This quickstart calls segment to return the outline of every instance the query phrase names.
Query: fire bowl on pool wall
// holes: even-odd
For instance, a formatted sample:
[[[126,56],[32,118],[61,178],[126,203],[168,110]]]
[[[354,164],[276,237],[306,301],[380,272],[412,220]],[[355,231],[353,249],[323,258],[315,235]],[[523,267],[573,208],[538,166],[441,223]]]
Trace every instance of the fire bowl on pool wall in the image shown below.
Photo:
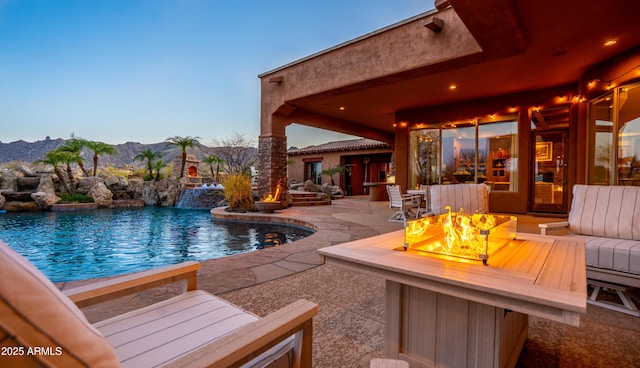
[[[265,213],[272,213],[276,210],[282,209],[281,208],[281,203],[278,201],[256,201],[255,204],[258,211]]]

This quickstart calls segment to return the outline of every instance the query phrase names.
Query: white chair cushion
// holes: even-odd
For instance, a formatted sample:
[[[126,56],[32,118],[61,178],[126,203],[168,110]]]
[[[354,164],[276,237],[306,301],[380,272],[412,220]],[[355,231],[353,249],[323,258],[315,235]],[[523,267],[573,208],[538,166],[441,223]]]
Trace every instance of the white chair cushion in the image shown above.
[[[20,366],[24,364],[32,366],[83,367],[118,367],[118,362],[115,352],[98,331],[86,319],[79,309],[51,283],[49,279],[24,258],[0,241],[0,336],[8,336],[11,341],[2,341],[1,346],[22,346],[25,358],[30,349],[37,348],[49,349],[46,354],[33,354],[28,356],[33,361],[13,359],[3,355],[4,366]]]
[[[258,317],[204,291],[198,290],[185,293],[173,298],[94,324],[101,331],[105,338],[114,348],[123,367],[150,367],[161,366],[202,346],[234,331],[252,322],[257,321]],[[270,363],[290,350],[293,345],[294,337],[292,336],[247,364],[247,366],[261,367]]]
[[[569,226],[572,233],[610,238],[634,240],[640,240],[640,187],[624,186],[601,186],[576,184],[573,188],[573,197],[569,219]]]
[[[434,185],[430,186],[431,211],[436,215],[447,213],[446,206],[450,206],[452,212],[458,212],[462,207],[466,213],[489,213],[489,193],[487,185],[483,184],[454,184],[450,185]]]
[[[636,274],[640,275],[640,241],[634,240],[609,238],[578,235],[585,240],[586,252],[586,265],[589,266]]]

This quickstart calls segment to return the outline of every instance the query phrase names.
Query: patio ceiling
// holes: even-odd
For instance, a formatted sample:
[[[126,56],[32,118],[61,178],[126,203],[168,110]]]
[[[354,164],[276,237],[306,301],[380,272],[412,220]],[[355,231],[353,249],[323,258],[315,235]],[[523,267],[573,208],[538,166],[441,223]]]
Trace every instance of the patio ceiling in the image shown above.
[[[314,113],[393,134],[396,111],[447,104],[577,83],[581,76],[592,66],[640,45],[640,23],[637,19],[640,3],[635,0],[620,0],[612,2],[599,0],[566,1],[548,0],[508,0],[489,2],[474,0],[449,0],[451,4],[483,49],[481,57],[464,59],[454,65],[416,74],[394,75],[376,82],[375,86],[365,83],[349,86],[287,102],[297,108]],[[611,39],[618,40],[614,46],[604,46],[605,41]],[[448,89],[451,84],[458,86],[455,90]],[[510,31],[509,20],[515,25]],[[345,110],[339,110],[335,106],[343,106]]]

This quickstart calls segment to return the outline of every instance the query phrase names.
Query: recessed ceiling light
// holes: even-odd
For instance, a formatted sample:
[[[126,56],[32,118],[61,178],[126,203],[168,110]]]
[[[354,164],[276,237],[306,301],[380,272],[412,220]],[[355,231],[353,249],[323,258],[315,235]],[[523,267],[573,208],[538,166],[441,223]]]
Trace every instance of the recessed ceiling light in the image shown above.
[[[339,109],[339,110],[343,111],[341,110],[345,110],[345,107],[344,106],[340,106]]]
[[[613,39],[611,40],[607,40],[604,44],[604,46],[611,46],[616,44],[617,42],[617,40]]]
[[[449,90],[454,90],[458,87],[454,84],[453,84],[449,86]]]

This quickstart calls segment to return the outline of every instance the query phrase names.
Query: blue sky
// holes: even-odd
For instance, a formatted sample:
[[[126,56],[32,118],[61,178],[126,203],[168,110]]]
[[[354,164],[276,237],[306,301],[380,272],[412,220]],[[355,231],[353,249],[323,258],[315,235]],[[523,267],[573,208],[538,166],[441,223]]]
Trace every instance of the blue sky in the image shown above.
[[[114,144],[135,141],[146,143],[160,142],[171,136],[199,136],[205,144],[226,139],[238,133],[256,141],[259,134],[259,74],[426,11],[432,7],[433,1],[415,0],[334,0],[316,1],[248,0],[0,0],[0,141],[6,143],[21,139],[28,141],[75,136]],[[342,138],[338,135],[325,135],[296,127],[287,129],[288,144],[302,147]]]

